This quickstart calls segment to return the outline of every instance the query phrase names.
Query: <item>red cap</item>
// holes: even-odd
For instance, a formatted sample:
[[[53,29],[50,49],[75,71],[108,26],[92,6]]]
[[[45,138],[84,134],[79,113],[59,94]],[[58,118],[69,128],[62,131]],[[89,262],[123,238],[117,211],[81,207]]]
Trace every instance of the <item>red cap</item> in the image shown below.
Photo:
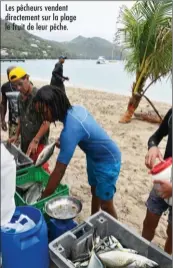
[[[153,175],[157,174],[164,170],[168,167],[172,165],[172,157],[170,157],[165,160],[163,161],[165,162],[161,162],[155,166],[153,168],[149,173]]]

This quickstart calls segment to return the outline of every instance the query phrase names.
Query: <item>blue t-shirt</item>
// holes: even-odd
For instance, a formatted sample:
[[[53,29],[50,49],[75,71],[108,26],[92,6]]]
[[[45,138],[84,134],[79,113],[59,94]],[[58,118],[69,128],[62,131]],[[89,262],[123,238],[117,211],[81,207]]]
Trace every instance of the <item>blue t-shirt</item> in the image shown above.
[[[121,154],[119,149],[115,143],[110,138],[104,130],[95,120],[92,115],[88,112],[86,108],[75,104],[72,108],[68,110],[66,117],[63,123],[64,127],[61,133],[60,138],[60,152],[58,156],[57,161],[64,164],[68,165],[72,157],[76,147],[78,145],[81,149],[86,155],[88,157],[96,163],[101,162],[105,163],[106,162],[110,163],[121,162]]]

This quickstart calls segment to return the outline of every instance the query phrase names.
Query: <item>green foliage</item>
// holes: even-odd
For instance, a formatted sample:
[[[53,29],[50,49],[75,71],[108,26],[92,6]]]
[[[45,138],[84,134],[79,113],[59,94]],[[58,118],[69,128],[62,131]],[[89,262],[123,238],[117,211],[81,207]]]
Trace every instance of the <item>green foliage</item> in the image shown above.
[[[136,83],[138,86],[149,78],[153,81],[157,81],[161,77],[168,75],[172,69],[172,30],[171,26],[172,22],[172,0],[161,0],[157,1],[153,0],[145,0],[141,1],[137,1],[131,9],[124,7],[121,12],[120,16],[120,20],[121,26],[118,30],[118,37],[120,41],[120,44],[124,46],[129,52],[126,58],[126,63],[125,67],[127,71],[132,73],[136,73],[137,77]],[[136,86],[136,92],[138,89]]]

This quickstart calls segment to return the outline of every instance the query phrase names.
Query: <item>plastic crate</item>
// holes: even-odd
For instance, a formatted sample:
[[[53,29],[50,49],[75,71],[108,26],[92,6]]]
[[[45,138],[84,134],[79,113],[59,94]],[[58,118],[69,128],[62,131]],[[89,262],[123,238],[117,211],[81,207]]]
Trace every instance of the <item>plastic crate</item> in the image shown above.
[[[101,211],[94,215],[90,217],[83,223],[79,225],[71,231],[69,231],[53,241],[49,244],[50,256],[52,260],[58,267],[65,268],[74,268],[74,265],[70,263],[67,259],[75,260],[81,254],[86,252],[86,242],[88,242],[91,249],[92,243],[92,239],[94,231],[102,238],[111,235],[115,236],[120,242],[124,247],[133,249],[137,251],[142,255],[158,263],[160,268],[172,268],[172,260],[171,256],[166,253],[158,247],[151,243],[146,240],[136,233],[136,231],[121,223],[106,213]]]
[[[22,169],[17,171],[16,182],[17,185],[21,185],[26,183],[27,182],[32,181],[36,182],[37,181],[42,181],[44,185],[47,184],[50,174],[48,174],[42,167],[38,167],[32,166],[31,167]]]
[[[31,168],[19,171],[16,178],[16,185],[21,185],[31,181],[38,182],[43,182],[43,185],[46,186],[48,182],[50,174],[49,174],[40,167],[39,168],[33,167],[31,167]],[[62,196],[69,195],[69,189],[68,185],[66,185],[60,184],[53,194],[43,199],[32,205],[32,206],[37,208],[40,209],[44,216],[47,221],[49,218],[49,216],[45,213],[44,208],[45,203],[51,199],[57,196]],[[26,202],[18,192],[16,192],[15,195],[15,200],[16,206],[19,206],[30,205],[26,203]]]
[[[19,170],[30,166],[33,165],[33,160],[31,159],[27,156],[18,148],[13,144],[10,144],[6,142],[3,142],[3,143],[8,151],[13,155],[16,163],[17,170]]]
[[[34,164],[30,166],[29,166],[19,169],[16,170],[16,175],[17,177],[21,175],[20,174],[24,174],[24,172],[26,172],[31,169],[35,168]],[[23,173],[21,173],[21,172],[22,172]]]

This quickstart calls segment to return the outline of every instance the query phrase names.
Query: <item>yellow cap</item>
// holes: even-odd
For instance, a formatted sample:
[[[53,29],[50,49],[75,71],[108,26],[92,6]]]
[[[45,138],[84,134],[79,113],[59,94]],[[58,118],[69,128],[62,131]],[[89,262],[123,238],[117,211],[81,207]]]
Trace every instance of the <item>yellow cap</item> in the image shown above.
[[[13,69],[12,69],[9,74],[9,78],[10,82],[14,82],[20,79],[26,75],[27,74],[25,70],[24,71],[21,67],[17,67]]]

